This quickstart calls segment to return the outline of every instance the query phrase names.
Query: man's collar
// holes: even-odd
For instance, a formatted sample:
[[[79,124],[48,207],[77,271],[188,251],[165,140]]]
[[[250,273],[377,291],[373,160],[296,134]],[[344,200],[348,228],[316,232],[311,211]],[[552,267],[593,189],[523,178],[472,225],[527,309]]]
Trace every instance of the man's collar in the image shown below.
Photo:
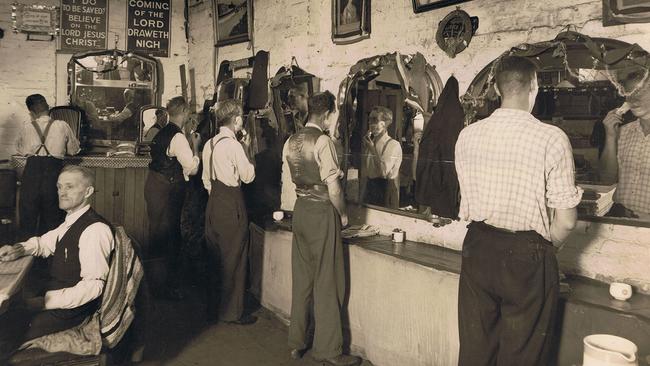
[[[305,125],[305,127],[311,127],[316,128],[322,132],[324,130],[321,127],[316,124],[312,122],[307,122]]]
[[[46,123],[50,121],[50,116],[46,115],[44,115],[35,119],[36,122],[41,123]]]
[[[236,139],[236,136],[234,132],[229,128],[225,126],[221,126],[219,132],[221,134],[223,134]]]
[[[75,212],[66,215],[64,223],[67,227],[69,227],[76,222],[79,218],[80,217],[90,209],[90,204],[87,204]]]

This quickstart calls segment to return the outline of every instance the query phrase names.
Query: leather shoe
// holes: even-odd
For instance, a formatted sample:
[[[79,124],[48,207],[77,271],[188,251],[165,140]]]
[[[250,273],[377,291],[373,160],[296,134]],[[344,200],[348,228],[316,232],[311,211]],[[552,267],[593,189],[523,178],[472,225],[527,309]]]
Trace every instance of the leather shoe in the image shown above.
[[[291,352],[291,358],[295,360],[301,359],[306,351],[306,349],[292,349]]]
[[[345,355],[341,354],[341,355],[326,359],[318,360],[316,361],[322,362],[327,365],[327,364],[337,366],[356,366],[361,363],[361,359],[357,356]]]
[[[225,323],[240,325],[249,325],[253,324],[257,321],[257,317],[252,315],[246,315],[235,321],[228,321]]]

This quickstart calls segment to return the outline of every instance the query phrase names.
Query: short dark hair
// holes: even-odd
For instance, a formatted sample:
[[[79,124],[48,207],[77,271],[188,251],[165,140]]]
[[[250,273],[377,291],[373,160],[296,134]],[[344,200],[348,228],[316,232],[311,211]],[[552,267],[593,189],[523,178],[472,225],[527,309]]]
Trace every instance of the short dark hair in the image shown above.
[[[537,66],[531,59],[520,56],[505,56],[499,60],[496,69],[496,84],[501,95],[518,93],[527,88],[529,88],[534,78],[536,78]]]
[[[32,94],[27,97],[25,102],[28,110],[36,114],[38,114],[49,111],[49,106],[44,96],[40,94]]]
[[[85,167],[77,165],[67,165],[61,170],[61,174],[69,172],[75,173],[79,173],[86,182],[88,187],[89,186],[95,187],[95,177],[92,171]]]
[[[181,113],[182,113],[183,109],[189,108],[186,102],[184,97],[180,96],[178,96],[171,99],[167,102],[166,107],[167,113],[171,116],[175,116]]]
[[[392,124],[393,116],[393,112],[389,108],[382,106],[376,106],[372,108],[372,109],[369,115],[368,121],[370,124],[379,122],[380,121],[384,121],[387,127]]]
[[[335,97],[331,92],[327,91],[313,94],[308,100],[308,105],[309,113],[315,115],[323,115],[328,112],[333,113],[336,109],[335,101]]]
[[[232,99],[228,99],[217,102],[215,106],[214,111],[214,115],[218,125],[221,126],[227,125],[234,121],[235,117],[243,115],[243,110],[241,104],[238,100]]]

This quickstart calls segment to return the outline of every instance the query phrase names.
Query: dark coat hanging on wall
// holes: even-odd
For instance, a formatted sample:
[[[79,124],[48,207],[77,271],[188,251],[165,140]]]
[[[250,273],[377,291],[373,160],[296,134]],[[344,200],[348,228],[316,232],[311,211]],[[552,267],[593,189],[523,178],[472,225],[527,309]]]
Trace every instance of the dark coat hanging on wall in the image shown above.
[[[459,88],[457,78],[450,76],[439,98],[435,112],[431,117],[424,129],[422,140],[419,147],[419,157],[416,170],[416,200],[419,204],[431,207],[431,211],[434,215],[456,219],[458,215],[460,199],[459,190],[459,185],[454,163],[454,155],[455,145],[460,132],[464,126],[464,112],[459,100]]]

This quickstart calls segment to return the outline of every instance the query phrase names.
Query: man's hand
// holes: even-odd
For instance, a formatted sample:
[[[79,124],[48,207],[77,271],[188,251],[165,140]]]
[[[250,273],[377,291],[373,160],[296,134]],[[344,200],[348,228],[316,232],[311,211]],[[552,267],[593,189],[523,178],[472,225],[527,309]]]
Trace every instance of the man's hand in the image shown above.
[[[19,243],[12,246],[6,245],[0,248],[0,261],[6,262],[15,260],[26,255],[25,250],[22,244]]]
[[[251,138],[249,134],[245,132],[244,133],[242,129],[243,134],[244,134],[241,140],[242,145],[247,149],[250,147],[251,143]]]
[[[603,121],[605,128],[606,134],[609,136],[618,136],[619,128],[623,121],[621,115],[617,113],[617,110],[613,110],[608,113]]]
[[[343,228],[347,227],[349,222],[347,213],[343,215],[341,215],[341,222],[342,228]]]
[[[374,142],[373,142],[370,134],[366,134],[363,138],[362,141],[365,147],[370,150],[375,147]]]
[[[199,147],[201,139],[200,133],[194,132],[190,135],[190,137],[192,149],[195,153],[196,154],[198,154]]]

